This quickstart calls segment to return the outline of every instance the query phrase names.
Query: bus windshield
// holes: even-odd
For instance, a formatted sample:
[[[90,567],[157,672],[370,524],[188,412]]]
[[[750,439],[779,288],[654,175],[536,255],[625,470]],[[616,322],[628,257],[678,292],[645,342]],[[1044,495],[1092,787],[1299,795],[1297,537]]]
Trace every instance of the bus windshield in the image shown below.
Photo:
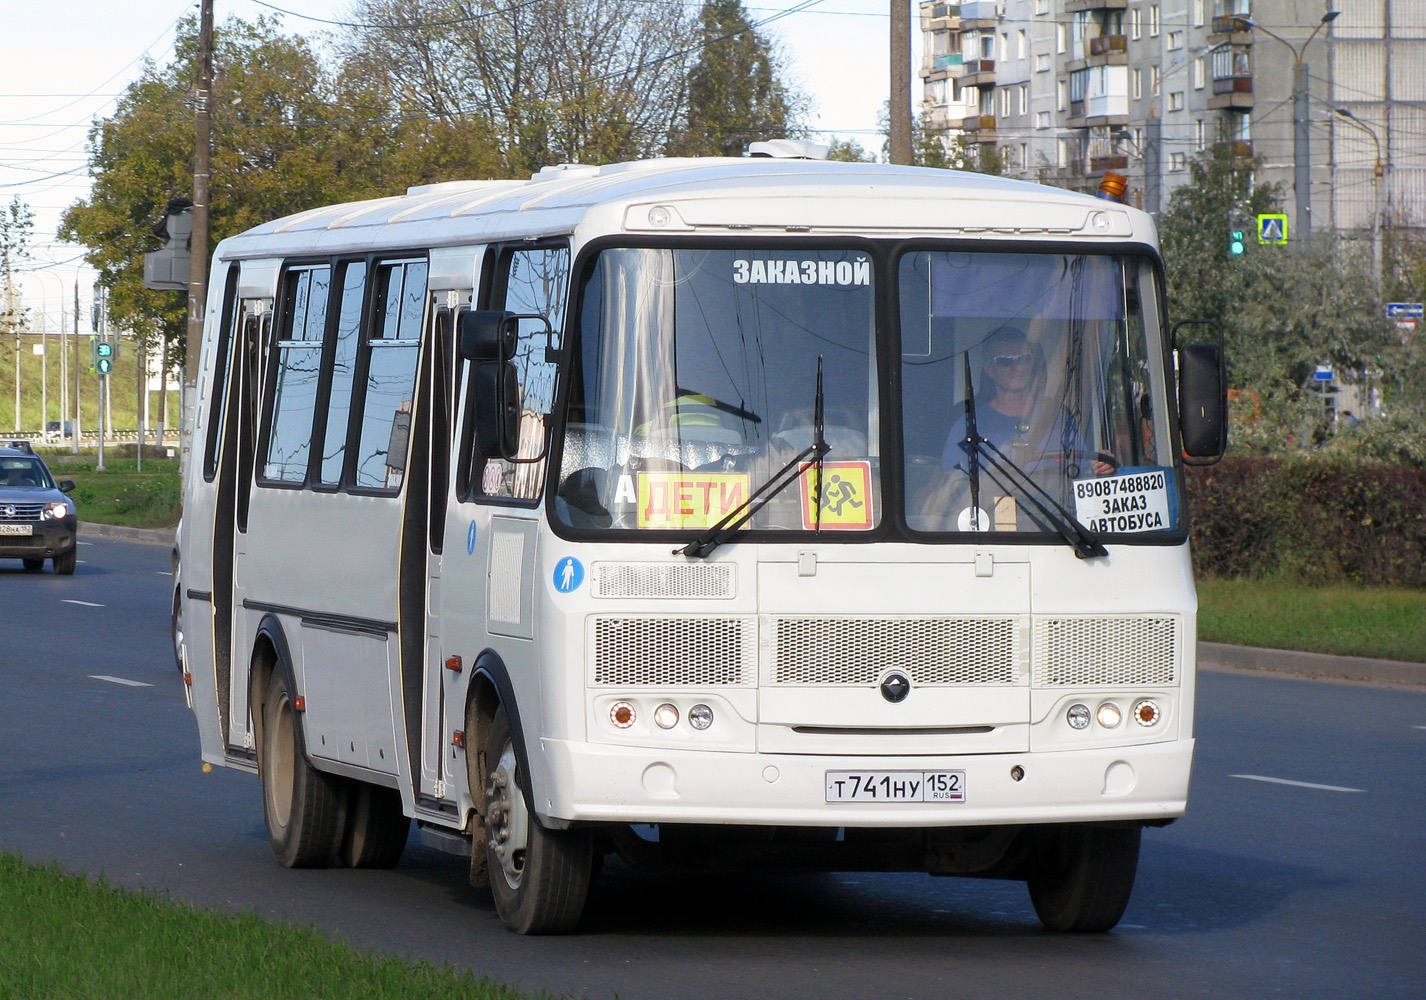
[[[878,380],[876,373],[873,265],[867,252],[849,249],[677,249],[619,248],[602,251],[586,276],[572,362],[570,402],[555,515],[571,526],[656,530],[706,529],[746,505],[749,496],[813,442],[820,359],[822,371],[823,437],[831,448],[820,468],[808,467],[793,488],[781,491],[748,521],[749,529],[873,528],[879,521]],[[828,483],[822,506],[811,503],[819,471]]]
[[[1152,265],[1146,259],[1087,255],[918,251],[902,255],[898,269],[901,324],[901,379],[907,525],[915,531],[1063,532],[1064,515],[1072,515],[1094,534],[1132,535],[1175,530],[1178,509],[1167,420],[1161,411],[1167,397]]]
[[[827,452],[820,462],[810,460],[745,525],[749,530],[828,533],[873,531],[889,520],[892,532],[940,536],[984,532],[1064,539],[1084,554],[1102,554],[1099,536],[1147,540],[1177,531],[1179,517],[1154,266],[1148,257],[913,248],[892,259],[899,311],[883,357],[900,358],[896,380],[878,371],[875,298],[887,279],[868,251],[819,245],[802,248],[609,248],[585,270],[576,336],[572,339],[568,418],[554,509],[556,520],[574,529],[705,531],[733,514],[815,440],[819,402]],[[883,473],[894,466],[900,481],[898,510],[886,509]],[[895,400],[890,415],[880,411],[882,398]],[[882,459],[900,441],[897,463]]]

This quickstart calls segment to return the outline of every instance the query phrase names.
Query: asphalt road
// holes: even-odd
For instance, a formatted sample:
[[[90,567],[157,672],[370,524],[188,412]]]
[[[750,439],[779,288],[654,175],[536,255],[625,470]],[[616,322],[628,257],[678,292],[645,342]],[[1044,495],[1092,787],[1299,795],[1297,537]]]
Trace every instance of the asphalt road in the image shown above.
[[[16,561],[0,568],[0,849],[196,903],[319,925],[361,947],[450,963],[527,988],[594,998],[892,998],[1005,997],[1420,998],[1426,991],[1426,691],[1215,672],[1201,675],[1197,756],[1189,816],[1167,829],[1146,831],[1135,895],[1121,926],[1109,935],[1074,937],[1043,933],[1021,884],[894,875],[841,874],[669,879],[640,876],[612,862],[597,883],[580,934],[562,938],[521,938],[502,930],[486,894],[466,886],[463,861],[411,843],[401,865],[389,872],[289,871],[278,867],[267,845],[256,778],[220,769],[203,773],[193,725],[168,648],[168,551],[163,547],[96,538],[82,549],[76,575],[25,574]]]

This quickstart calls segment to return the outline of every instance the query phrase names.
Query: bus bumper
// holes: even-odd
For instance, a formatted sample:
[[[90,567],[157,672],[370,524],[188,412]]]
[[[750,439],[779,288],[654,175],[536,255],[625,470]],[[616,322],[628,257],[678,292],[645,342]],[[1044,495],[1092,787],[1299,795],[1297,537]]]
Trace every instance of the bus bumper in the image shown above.
[[[1051,752],[945,756],[849,756],[665,751],[543,739],[539,742],[547,772],[536,784],[535,810],[546,825],[563,826],[573,822],[674,823],[840,827],[931,827],[1109,821],[1164,822],[1181,816],[1186,808],[1194,743],[1192,739],[1136,746]],[[964,772],[963,801],[829,801],[829,775]]]

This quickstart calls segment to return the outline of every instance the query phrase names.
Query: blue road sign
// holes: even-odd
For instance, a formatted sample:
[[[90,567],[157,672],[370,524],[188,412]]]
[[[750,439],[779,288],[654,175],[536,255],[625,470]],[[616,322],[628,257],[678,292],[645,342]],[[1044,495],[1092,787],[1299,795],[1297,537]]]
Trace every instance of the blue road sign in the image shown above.
[[[1423,319],[1423,303],[1386,303],[1386,315],[1388,319]]]

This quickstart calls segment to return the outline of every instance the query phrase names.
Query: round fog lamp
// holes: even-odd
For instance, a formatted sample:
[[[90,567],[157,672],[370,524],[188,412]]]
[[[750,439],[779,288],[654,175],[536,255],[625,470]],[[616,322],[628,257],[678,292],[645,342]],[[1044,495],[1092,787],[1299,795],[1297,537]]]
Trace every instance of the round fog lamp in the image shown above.
[[[627,729],[632,726],[636,718],[636,713],[633,705],[627,702],[621,701],[615,703],[610,710],[610,720],[615,727],[621,729]]]
[[[689,711],[688,716],[689,723],[694,729],[702,731],[708,729],[713,721],[713,710],[705,704],[694,705]]]
[[[1121,710],[1114,704],[1109,701],[1100,705],[1096,713],[1097,720],[1102,727],[1109,729],[1117,727],[1122,720]]]
[[[659,728],[667,730],[676,726],[679,718],[678,709],[674,705],[666,703],[659,706],[654,713],[654,721]]]
[[[1137,702],[1134,706],[1131,713],[1135,721],[1141,726],[1150,727],[1156,724],[1161,717],[1161,710],[1155,701],[1148,699],[1144,699]]]
[[[1091,717],[1090,711],[1086,705],[1076,704],[1069,708],[1066,714],[1066,720],[1071,729],[1082,730],[1089,726]]]

